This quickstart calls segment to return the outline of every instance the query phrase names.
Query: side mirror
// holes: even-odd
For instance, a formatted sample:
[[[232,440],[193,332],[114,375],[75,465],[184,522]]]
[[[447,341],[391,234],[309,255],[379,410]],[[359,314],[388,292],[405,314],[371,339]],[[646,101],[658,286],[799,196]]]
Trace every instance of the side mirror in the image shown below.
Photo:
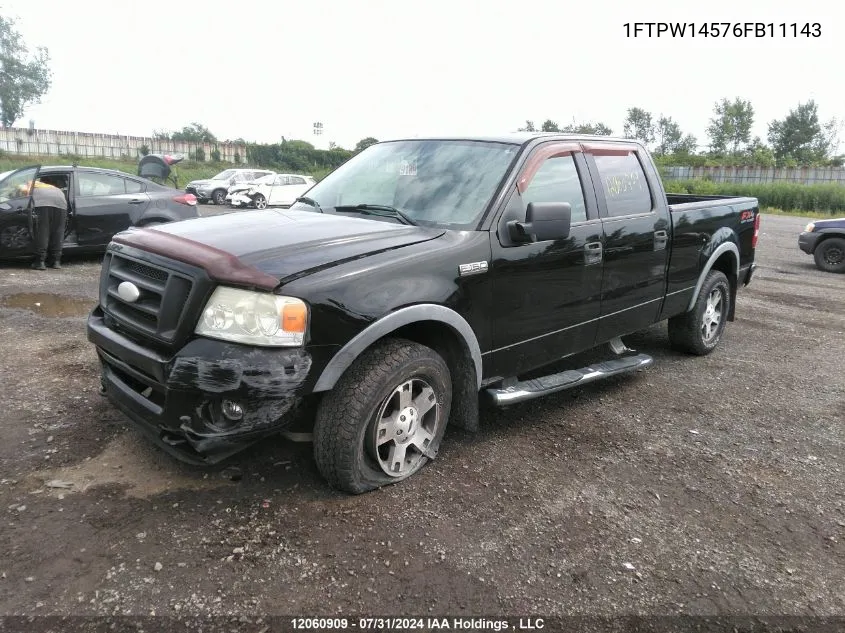
[[[563,239],[569,236],[571,224],[571,205],[567,203],[551,202],[547,203],[529,203],[526,210],[526,222],[512,221],[508,222],[508,228],[511,239],[518,243],[535,242]]]

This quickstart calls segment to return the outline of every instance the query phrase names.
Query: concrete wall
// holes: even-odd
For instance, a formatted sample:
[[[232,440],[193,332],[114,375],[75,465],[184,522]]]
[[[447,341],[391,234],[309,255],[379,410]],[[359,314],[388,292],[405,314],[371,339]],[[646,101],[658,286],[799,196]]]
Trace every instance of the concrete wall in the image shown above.
[[[12,154],[57,156],[71,154],[86,158],[91,157],[116,158],[140,158],[140,148],[146,144],[151,153],[181,153],[192,158],[198,147],[202,147],[205,153],[205,161],[211,161],[211,152],[216,148],[220,152],[222,161],[235,162],[235,153],[239,154],[241,161],[246,163],[246,145],[231,143],[219,143],[215,144],[160,140],[156,138],[54,130],[44,130],[10,127],[12,128],[0,128],[0,150]]]
[[[845,185],[845,168],[838,167],[820,168],[801,167],[795,168],[736,167],[664,167],[663,171],[664,177],[670,179],[707,179],[717,182],[745,183],[746,184],[786,182],[790,183],[807,184],[833,183]]]

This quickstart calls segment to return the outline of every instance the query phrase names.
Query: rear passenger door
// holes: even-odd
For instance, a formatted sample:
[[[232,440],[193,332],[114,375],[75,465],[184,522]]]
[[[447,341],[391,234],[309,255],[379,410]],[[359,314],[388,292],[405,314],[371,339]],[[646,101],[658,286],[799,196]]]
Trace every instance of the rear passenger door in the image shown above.
[[[83,170],[77,170],[75,182],[75,222],[79,245],[98,245],[108,243],[113,235],[132,226],[141,216],[150,204],[144,183],[115,174]]]
[[[494,296],[493,368],[495,373],[506,376],[523,373],[554,361],[565,355],[591,347],[595,337],[600,309],[602,275],[601,242],[602,228],[597,209],[597,204],[585,159],[577,143],[552,142],[539,145],[527,160],[491,237]],[[527,243],[513,243],[506,224],[513,220],[524,221],[529,202],[561,202],[570,203],[572,220],[569,237],[559,240]]]
[[[670,226],[667,207],[660,203],[659,192],[652,189],[650,183],[657,175],[636,144],[607,144],[598,142],[584,145],[587,161],[595,183],[604,239],[604,265],[601,292],[601,318],[597,334],[597,343],[645,328],[656,322],[665,291],[665,282]]]

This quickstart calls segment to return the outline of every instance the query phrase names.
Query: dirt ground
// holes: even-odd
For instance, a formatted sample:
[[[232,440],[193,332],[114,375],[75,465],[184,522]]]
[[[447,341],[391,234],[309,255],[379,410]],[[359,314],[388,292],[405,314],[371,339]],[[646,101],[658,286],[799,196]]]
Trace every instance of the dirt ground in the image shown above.
[[[98,366],[84,329],[85,316],[96,300],[99,259],[73,260],[61,271],[36,272],[15,264],[0,266],[0,614],[71,615],[286,615],[732,614],[833,616],[845,614],[845,483],[844,277],[820,272],[797,247],[797,235],[807,220],[766,215],[762,222],[757,275],[738,298],[737,314],[716,353],[700,359],[669,351],[665,323],[625,340],[656,359],[648,370],[483,415],[480,434],[449,431],[438,459],[410,481],[355,498],[331,491],[318,476],[307,444],[271,439],[233,459],[243,477],[231,479],[223,468],[201,469],[181,465],[142,438],[97,394]]]

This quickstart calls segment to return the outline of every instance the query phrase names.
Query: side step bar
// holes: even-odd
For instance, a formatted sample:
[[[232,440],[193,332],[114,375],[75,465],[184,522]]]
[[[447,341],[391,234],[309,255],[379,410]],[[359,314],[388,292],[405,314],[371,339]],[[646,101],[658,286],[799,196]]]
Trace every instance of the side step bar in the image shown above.
[[[569,370],[534,379],[518,382],[502,388],[490,388],[485,390],[486,396],[495,406],[502,406],[536,398],[615,375],[632,372],[649,366],[654,362],[651,356],[639,354],[609,360],[597,363],[581,369]]]

